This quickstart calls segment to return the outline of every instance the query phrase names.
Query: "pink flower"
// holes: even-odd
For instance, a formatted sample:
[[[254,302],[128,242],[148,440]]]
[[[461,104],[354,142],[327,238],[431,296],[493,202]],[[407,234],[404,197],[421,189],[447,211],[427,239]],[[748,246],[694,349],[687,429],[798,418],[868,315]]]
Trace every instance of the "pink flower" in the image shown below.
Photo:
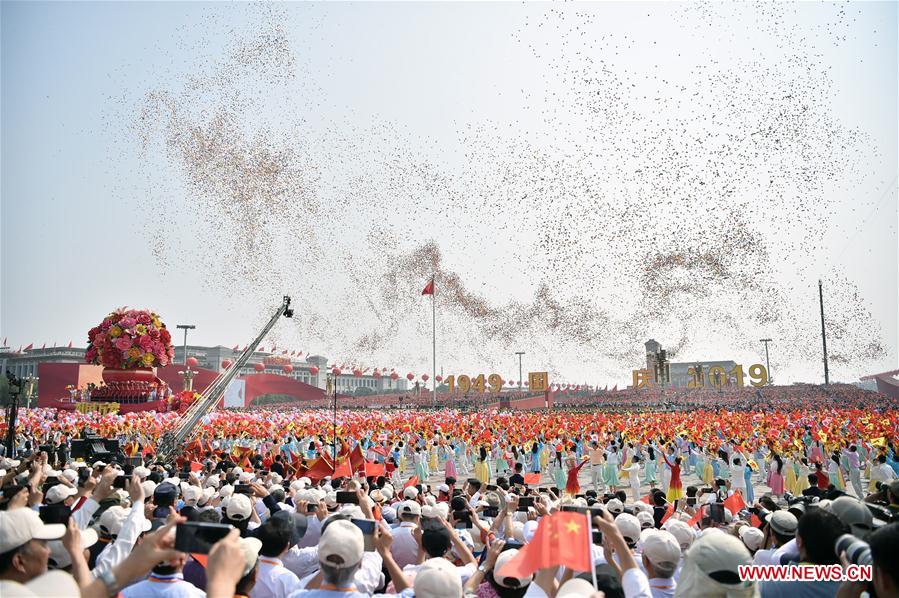
[[[126,351],[130,349],[132,345],[131,339],[127,337],[119,337],[115,342],[115,347],[121,351]]]
[[[141,313],[141,314],[137,316],[137,322],[141,324],[147,325],[151,323],[151,319],[149,315],[145,313]]]
[[[135,318],[130,316],[126,316],[120,321],[120,325],[125,328],[130,329],[135,326],[137,322]]]
[[[144,334],[139,339],[139,344],[141,349],[146,352],[155,352],[155,343],[152,338],[149,334]]]

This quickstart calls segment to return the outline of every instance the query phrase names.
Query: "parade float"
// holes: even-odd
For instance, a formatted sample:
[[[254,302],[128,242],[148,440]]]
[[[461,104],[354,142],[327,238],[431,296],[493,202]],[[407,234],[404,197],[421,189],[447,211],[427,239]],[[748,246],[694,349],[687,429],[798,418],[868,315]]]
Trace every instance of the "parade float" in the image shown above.
[[[102,383],[71,393],[77,411],[98,411],[102,413],[144,411],[166,412],[180,409],[182,400],[189,401],[193,399],[193,391],[175,392],[157,376],[157,367],[164,367],[170,364],[174,356],[174,350],[169,332],[157,313],[151,311],[121,308],[107,315],[100,324],[88,331],[88,344],[85,356],[86,363],[102,366]]]

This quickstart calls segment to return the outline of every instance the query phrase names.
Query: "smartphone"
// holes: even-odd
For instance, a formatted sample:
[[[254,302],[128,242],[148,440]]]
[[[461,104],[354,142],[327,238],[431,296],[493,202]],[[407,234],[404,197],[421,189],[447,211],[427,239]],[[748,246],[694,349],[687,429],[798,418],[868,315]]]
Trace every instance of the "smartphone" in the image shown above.
[[[534,497],[530,496],[523,496],[518,498],[518,506],[517,511],[522,512],[527,512],[529,507],[533,507],[534,503]]]
[[[565,512],[575,512],[587,515],[588,514],[592,516],[598,516],[602,517],[604,515],[605,509],[599,506],[588,507],[584,507],[572,505],[563,505],[561,511]]]
[[[686,505],[689,506],[695,506],[697,502],[697,501],[696,497],[687,497],[686,500]]]
[[[543,494],[548,493],[548,489],[544,487],[542,487],[537,489],[539,493]]]
[[[338,491],[336,494],[336,499],[337,503],[342,504],[358,504],[358,496],[356,492],[344,491]]]
[[[46,524],[62,524],[67,525],[71,514],[71,508],[64,505],[45,505],[40,507],[39,512],[40,519]]]
[[[486,490],[489,491],[495,491],[499,488],[495,485],[493,484],[489,484],[486,486]]]
[[[212,546],[227,535],[232,530],[232,525],[200,522],[187,522],[176,525],[175,549],[182,552],[202,554],[208,554]]]
[[[483,511],[484,516],[494,518],[498,516],[499,512],[499,507],[486,507]]]
[[[592,529],[592,543],[595,545],[602,545],[603,541],[602,531],[596,529]]]
[[[712,493],[714,492],[714,488],[710,487],[703,487],[698,490],[703,493]]]
[[[362,531],[364,539],[364,550],[367,552],[371,552],[375,551],[374,536],[376,523],[374,520],[362,519],[351,519],[351,522],[355,525]]]
[[[126,489],[128,486],[129,478],[124,475],[119,475],[114,478],[113,485],[113,489]]]
[[[234,493],[240,494],[244,494],[249,496],[253,496],[253,487],[249,484],[237,484],[234,488]]]
[[[317,510],[318,505],[313,503],[309,503],[311,504],[307,504],[307,513],[315,513]]]

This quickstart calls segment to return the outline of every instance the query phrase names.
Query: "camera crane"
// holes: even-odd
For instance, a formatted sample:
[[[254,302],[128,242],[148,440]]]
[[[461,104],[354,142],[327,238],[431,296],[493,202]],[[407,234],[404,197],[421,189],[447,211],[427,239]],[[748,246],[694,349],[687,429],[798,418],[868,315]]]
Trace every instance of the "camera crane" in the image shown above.
[[[238,358],[207,387],[201,395],[188,409],[171,430],[165,432],[160,440],[156,458],[162,461],[171,461],[204,416],[211,411],[221,397],[232,380],[237,376],[264,338],[271,330],[281,316],[288,318],[293,317],[293,311],[290,307],[291,298],[285,295],[281,305],[256,338],[243,351]]]

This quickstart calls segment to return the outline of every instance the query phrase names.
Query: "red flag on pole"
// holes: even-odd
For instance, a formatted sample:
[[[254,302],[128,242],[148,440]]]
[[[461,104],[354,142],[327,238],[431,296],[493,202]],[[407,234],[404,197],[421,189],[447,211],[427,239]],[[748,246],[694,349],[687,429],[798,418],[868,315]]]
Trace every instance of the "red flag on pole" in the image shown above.
[[[29,343],[24,349],[24,351],[27,351],[32,350],[33,346],[33,343]]]
[[[724,506],[733,514],[735,515],[742,509],[746,506],[746,504],[741,495],[737,489],[732,496],[723,501]]]
[[[434,282],[433,277],[427,284],[424,288],[421,294],[424,295],[433,295],[434,293]]]
[[[416,475],[411,478],[404,484],[403,489],[404,490],[407,488],[414,486],[418,484],[419,484],[419,477]]]
[[[70,343],[69,341],[67,348],[71,349],[73,347],[73,343],[70,339]]]
[[[343,459],[341,463],[337,467],[334,471],[332,478],[336,478],[347,477],[347,478],[352,477],[352,472],[349,459]]]
[[[525,578],[540,569],[556,566],[563,566],[576,571],[588,571],[592,570],[591,555],[591,538],[586,517],[582,513],[570,512],[558,512],[541,519],[532,540],[527,544],[497,572],[500,577]]]

